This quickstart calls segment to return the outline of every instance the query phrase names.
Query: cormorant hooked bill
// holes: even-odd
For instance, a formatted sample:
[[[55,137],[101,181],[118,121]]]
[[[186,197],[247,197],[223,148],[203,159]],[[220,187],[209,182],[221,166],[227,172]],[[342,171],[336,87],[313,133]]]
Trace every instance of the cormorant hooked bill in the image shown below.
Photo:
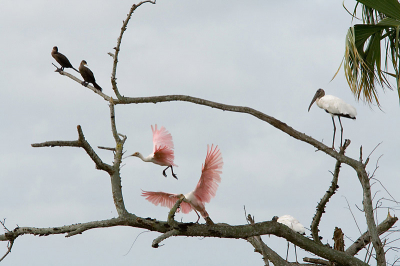
[[[73,67],[67,57],[62,54],[58,52],[58,47],[56,46],[54,46],[52,51],[51,54],[54,59],[61,65],[61,71],[63,71],[65,67],[66,68],[71,68],[78,72],[79,72],[78,70]]]
[[[82,85],[86,86],[89,84],[87,83],[92,83],[94,87],[100,91],[102,91],[102,88],[96,83],[95,78],[93,73],[90,69],[86,67],[87,63],[85,60],[82,60],[80,65],[79,67],[79,71],[84,80],[84,82],[82,82]]]

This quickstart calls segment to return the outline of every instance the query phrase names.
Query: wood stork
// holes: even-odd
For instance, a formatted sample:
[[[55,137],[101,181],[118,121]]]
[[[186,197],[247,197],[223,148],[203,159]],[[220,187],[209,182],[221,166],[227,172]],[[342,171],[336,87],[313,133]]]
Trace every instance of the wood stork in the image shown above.
[[[198,217],[197,222],[199,221],[200,217],[197,211],[200,212],[201,216],[206,220],[207,224],[213,224],[213,223],[205,209],[204,203],[208,203],[216,194],[218,185],[221,181],[220,173],[222,173],[223,159],[217,145],[214,149],[212,144],[211,149],[207,145],[207,154],[204,165],[202,165],[202,171],[200,179],[195,189],[185,195],[180,207],[183,213],[188,213],[193,209],[196,213]],[[146,197],[147,200],[156,205],[160,204],[165,207],[172,208],[178,199],[184,195],[180,194],[175,194],[160,192],[143,191],[142,196]]]
[[[276,216],[274,216],[272,220],[285,225],[287,226],[294,231],[302,235],[305,235],[305,229],[303,225],[296,219],[293,216],[289,215],[284,215],[280,217]],[[289,241],[286,242],[288,243],[287,251],[286,262],[288,259]],[[296,245],[294,245],[295,250],[296,262],[298,262],[297,260],[297,256]]]
[[[125,158],[131,156],[138,157],[145,162],[151,162],[163,166],[168,166],[163,171],[163,175],[167,178],[166,171],[170,167],[173,177],[176,179],[178,179],[176,175],[173,170],[173,166],[178,166],[174,164],[174,146],[171,134],[162,126],[159,131],[156,124],[154,129],[152,125],[151,127],[153,134],[153,152],[149,156],[145,157],[139,152],[135,152],[134,154],[124,157]]]
[[[324,89],[318,89],[313,98],[308,109],[308,112],[315,101],[317,106],[324,110],[332,116],[332,120],[334,128],[333,141],[332,145],[332,149],[334,149],[334,145],[336,128],[334,118],[334,116],[337,116],[340,124],[341,130],[341,147],[342,145],[343,128],[340,117],[344,117],[352,119],[356,119],[357,112],[356,109],[339,98],[331,95],[325,95]]]
[[[56,46],[54,46],[51,53],[52,57],[61,65],[61,71],[63,71],[65,67],[66,68],[71,68],[78,72],[79,74],[79,71],[72,66],[72,65],[66,56],[58,52],[58,47]],[[59,71],[59,70],[60,69],[56,70]]]

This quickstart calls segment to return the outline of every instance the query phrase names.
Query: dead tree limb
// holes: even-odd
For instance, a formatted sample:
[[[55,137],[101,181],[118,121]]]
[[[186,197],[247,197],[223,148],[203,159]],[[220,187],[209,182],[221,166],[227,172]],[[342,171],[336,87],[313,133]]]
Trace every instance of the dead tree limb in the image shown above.
[[[337,251],[325,246],[320,245],[309,239],[293,231],[286,226],[273,221],[263,222],[252,224],[231,226],[229,225],[218,225],[220,224],[211,225],[191,223],[183,223],[177,222],[176,226],[172,228],[167,221],[159,221],[154,219],[137,217],[136,215],[129,213],[112,219],[57,227],[44,228],[24,227],[16,227],[13,231],[7,232],[0,236],[0,241],[12,241],[21,235],[28,234],[42,236],[61,234],[66,234],[67,237],[82,233],[90,229],[117,226],[129,226],[146,229],[164,234],[173,229],[175,230],[160,238],[162,240],[173,235],[180,236],[205,237],[232,238],[241,239],[268,234],[272,234],[286,239],[305,250],[309,251],[328,260],[336,262],[342,265],[347,265],[366,266],[367,264],[356,258],[345,253]]]
[[[338,187],[338,178],[340,170],[341,164],[342,163],[338,160],[337,159],[336,163],[332,181],[331,180],[331,185],[324,195],[321,200],[318,204],[316,208],[316,213],[313,218],[313,220],[311,226],[311,234],[315,242],[322,244],[320,240],[318,227],[323,214],[325,211],[326,204],[327,204],[331,197],[335,194]],[[340,149],[339,153],[343,155],[344,155],[346,149],[350,144],[350,140],[346,139],[344,144]]]
[[[263,257],[263,260],[266,266],[270,265],[269,264],[269,259],[274,265],[275,266],[283,266],[290,265],[290,264],[269,247],[262,241],[261,236],[254,236],[246,239],[250,244],[252,244],[255,249],[255,253],[256,252],[260,253]],[[249,214],[246,218],[249,223],[253,225],[255,224],[254,218]]]
[[[345,253],[346,253],[353,256],[355,255],[362,249],[371,242],[371,238],[368,231],[367,231],[359,237],[351,246],[346,249]],[[386,219],[377,226],[377,230],[379,235],[381,235],[389,230],[397,222],[398,218],[388,215]]]

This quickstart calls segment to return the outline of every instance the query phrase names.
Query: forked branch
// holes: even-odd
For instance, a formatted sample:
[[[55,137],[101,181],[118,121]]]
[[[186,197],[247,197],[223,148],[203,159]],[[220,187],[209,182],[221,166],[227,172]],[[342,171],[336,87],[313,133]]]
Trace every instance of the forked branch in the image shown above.
[[[363,235],[358,238],[351,246],[347,248],[345,252],[348,254],[353,256],[357,254],[360,250],[366,246],[371,243],[371,239],[370,235],[368,231],[366,231]],[[397,219],[399,218],[388,215],[386,219],[377,226],[377,231],[379,235],[381,235],[386,232],[391,228],[392,228],[394,224],[399,220]]]
[[[281,257],[274,251],[270,248],[262,241],[261,236],[254,236],[246,239],[250,244],[252,244],[255,249],[255,253],[256,252],[260,253],[263,256],[263,260],[266,266],[270,265],[269,264],[269,259],[275,266],[286,265],[290,265],[290,263],[289,263]],[[249,224],[250,224],[254,225],[255,223],[254,218],[249,214],[246,218]]]
[[[90,145],[86,140],[83,133],[82,129],[80,125],[77,126],[78,136],[78,140],[74,141],[48,141],[41,143],[35,143],[30,145],[33,147],[78,147],[83,148],[96,165],[96,168],[107,172],[111,175],[113,171],[111,166],[103,162]]]

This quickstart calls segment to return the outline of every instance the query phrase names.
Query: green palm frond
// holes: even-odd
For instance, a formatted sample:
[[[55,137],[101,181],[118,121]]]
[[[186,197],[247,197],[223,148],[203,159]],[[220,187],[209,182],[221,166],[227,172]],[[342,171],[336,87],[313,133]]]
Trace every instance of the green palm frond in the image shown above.
[[[353,93],[357,99],[361,99],[371,104],[375,102],[380,107],[378,98],[377,85],[383,88],[392,88],[387,78],[390,76],[396,77],[396,85],[400,100],[399,58],[400,3],[396,0],[356,0],[362,4],[363,20],[364,24],[359,24],[355,25],[349,29],[346,38],[344,62],[344,70],[347,81]],[[385,62],[384,67],[382,67],[382,50],[385,54]],[[395,74],[389,73],[388,69],[389,65],[393,67]],[[383,50],[381,44],[383,42]]]

